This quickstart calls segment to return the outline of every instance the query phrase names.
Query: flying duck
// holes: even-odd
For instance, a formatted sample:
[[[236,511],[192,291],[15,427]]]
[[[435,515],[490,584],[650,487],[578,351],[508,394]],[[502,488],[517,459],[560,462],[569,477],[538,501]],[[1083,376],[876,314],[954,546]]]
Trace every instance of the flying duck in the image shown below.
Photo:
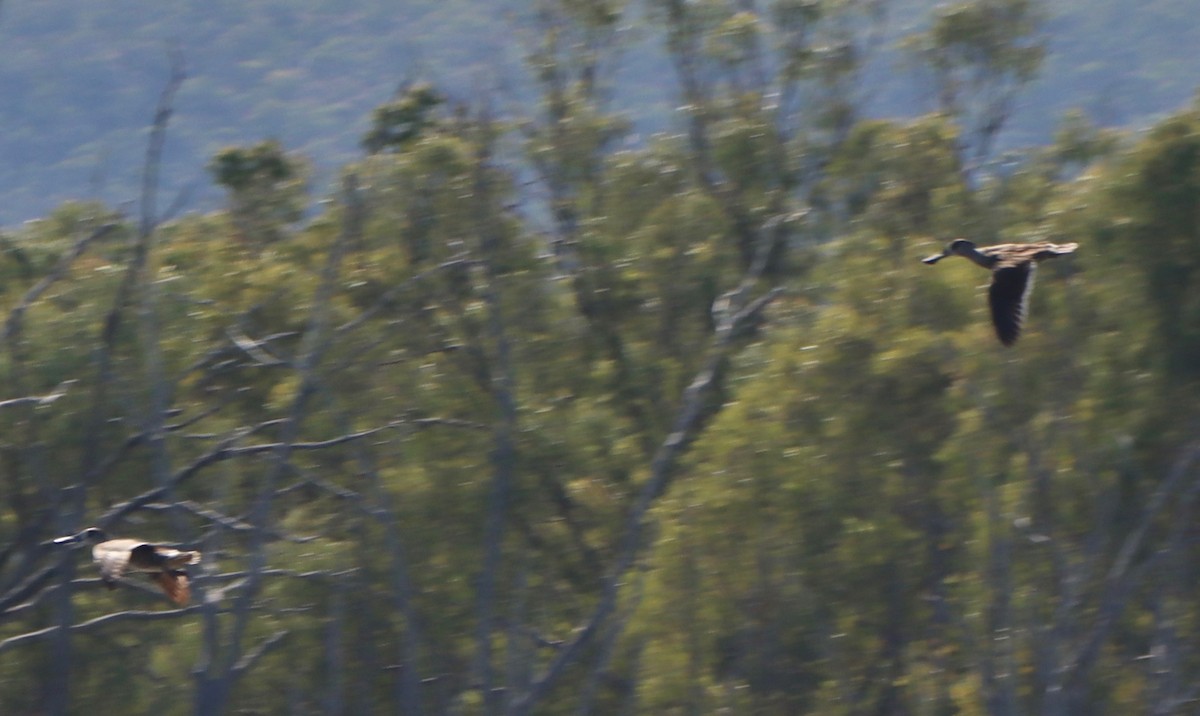
[[[134,539],[108,539],[103,531],[95,527],[90,527],[77,534],[53,539],[54,544],[76,544],[82,542],[92,543],[93,558],[100,568],[102,581],[111,589],[115,588],[117,580],[127,571],[132,571],[148,573],[170,599],[179,606],[186,605],[190,598],[189,580],[184,566],[198,564],[202,558],[199,551],[182,551],[175,548]]]
[[[1072,253],[1078,248],[1076,243],[1061,244],[1039,243],[994,245],[977,248],[973,242],[965,239],[955,239],[942,252],[923,259],[924,263],[933,264],[946,257],[954,255],[962,256],[993,273],[989,292],[989,301],[993,323],[998,338],[1003,345],[1010,346],[1015,343],[1020,333],[1037,263],[1046,259]]]

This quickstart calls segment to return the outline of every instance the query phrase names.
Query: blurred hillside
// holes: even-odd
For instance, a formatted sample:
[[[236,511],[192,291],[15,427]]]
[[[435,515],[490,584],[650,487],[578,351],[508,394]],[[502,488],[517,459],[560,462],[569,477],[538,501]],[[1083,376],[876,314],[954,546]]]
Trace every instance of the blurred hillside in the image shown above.
[[[166,156],[168,187],[189,192],[189,208],[211,208],[216,194],[201,167],[221,146],[272,137],[313,160],[323,183],[333,168],[357,155],[370,110],[387,99],[401,82],[424,78],[463,98],[491,94],[499,105],[519,106],[534,96],[522,61],[530,45],[529,4],[518,0],[463,0],[387,2],[380,0],[259,0],[252,2],[113,0],[109,2],[6,0],[0,22],[0,227],[39,216],[67,199],[97,198],[117,206],[134,198],[146,128],[167,70],[165,48],[172,43],[184,52],[190,77],[180,96]],[[1043,72],[1026,93],[1002,141],[1007,147],[1046,142],[1063,111],[1079,107],[1101,125],[1141,127],[1186,102],[1200,76],[1200,56],[1185,49],[1200,46],[1200,17],[1190,0],[1071,0],[1050,4],[1047,31],[1051,48]],[[644,131],[668,128],[675,89],[659,36],[641,11],[626,18],[625,49],[613,77],[617,103]],[[897,70],[896,41],[926,24],[930,0],[902,0],[884,4],[887,25],[861,89],[869,114],[913,116],[929,109],[928,90],[911,72]]]

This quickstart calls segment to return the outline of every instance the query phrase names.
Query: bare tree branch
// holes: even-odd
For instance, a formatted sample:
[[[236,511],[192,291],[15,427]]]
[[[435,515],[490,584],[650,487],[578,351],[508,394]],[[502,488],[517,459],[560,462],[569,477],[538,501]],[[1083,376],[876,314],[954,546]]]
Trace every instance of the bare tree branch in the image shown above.
[[[243,655],[234,666],[232,670],[235,677],[239,678],[254,667],[265,655],[281,644],[283,639],[290,633],[286,630],[281,630],[276,632],[262,642],[254,649]]]
[[[285,634],[279,634],[269,639],[253,651],[243,653],[243,644],[255,598],[259,595],[266,563],[266,537],[264,530],[269,528],[276,485],[287,471],[292,452],[297,448],[302,423],[307,416],[311,399],[320,386],[317,370],[332,340],[332,320],[331,301],[348,246],[361,240],[364,213],[356,175],[350,174],[343,181],[344,222],[342,230],[333,243],[317,288],[295,368],[298,375],[298,384],[286,417],[280,427],[280,441],[271,445],[272,464],[261,479],[248,521],[259,529],[251,533],[248,558],[250,573],[244,589],[235,597],[232,609],[232,621],[225,644],[219,644],[216,614],[210,610],[205,611],[205,652],[195,670],[196,692],[196,712],[202,716],[224,712],[234,683]],[[230,445],[225,449],[238,450]]]
[[[48,405],[66,395],[68,387],[78,381],[71,379],[62,382],[52,391],[48,394],[40,396],[30,396],[2,401],[0,401],[0,408],[13,407],[23,405],[30,405],[41,406]]]
[[[270,367],[287,365],[286,362],[270,354],[263,346],[263,342],[255,341],[239,331],[227,326],[226,334],[236,346],[262,366]]]
[[[366,479],[369,496],[331,484],[314,475],[306,475],[306,480],[340,498],[352,501],[355,507],[382,527],[383,537],[380,544],[372,543],[372,547],[387,555],[391,587],[391,604],[396,614],[403,615],[404,627],[398,639],[398,649],[403,668],[395,686],[396,705],[402,714],[418,716],[423,712],[421,685],[421,654],[424,648],[424,629],[419,620],[414,597],[416,590],[411,580],[409,563],[402,538],[395,506],[366,444],[359,442],[353,445],[353,454],[361,476]],[[350,416],[344,411],[339,411],[338,420],[344,427],[350,423]],[[424,427],[409,421],[403,424]],[[322,386],[326,392],[332,393],[326,386]]]
[[[161,512],[170,511],[177,511],[203,518],[209,522],[229,531],[248,533],[261,529],[239,519],[222,514],[216,510],[205,507],[189,500],[166,503],[151,503],[142,505],[142,509]],[[268,529],[268,535],[273,539],[277,539],[299,544],[313,541],[317,537],[301,537],[284,534],[276,530]]]
[[[130,513],[150,503],[164,498],[168,489],[173,489],[205,468],[215,463],[239,457],[276,453],[281,450],[320,450],[362,439],[396,427],[395,423],[321,441],[309,442],[290,442],[283,441],[245,446],[236,446],[236,442],[267,424],[277,424],[279,421],[270,421],[253,428],[239,430],[174,474],[165,486],[155,487],[110,508],[95,523],[102,528],[114,523]]]
[[[68,627],[69,633],[82,633],[107,624],[129,621],[149,621],[170,620],[199,611],[201,605],[192,605],[181,609],[163,610],[134,610],[111,613]],[[0,653],[28,642],[51,636],[61,628],[57,625],[15,636],[0,641]]]
[[[464,258],[455,258],[428,269],[420,272],[392,286],[379,297],[376,302],[353,318],[340,325],[335,329],[338,334],[347,333],[364,324],[394,302],[404,290],[408,289],[413,285],[426,280],[444,271],[467,268],[474,263]]]
[[[479,290],[486,308],[486,331],[491,364],[489,392],[496,404],[498,417],[493,429],[493,445],[490,455],[492,474],[483,533],[483,557],[476,587],[476,605],[477,615],[475,669],[485,705],[484,712],[490,716],[500,711],[500,694],[494,687],[494,668],[492,650],[495,629],[496,589],[503,556],[503,546],[511,489],[514,482],[517,456],[514,436],[517,429],[515,386],[510,346],[500,298],[501,275],[497,266],[502,240],[491,210],[493,199],[491,154],[495,138],[491,118],[485,114],[480,117],[473,183],[473,194],[478,206],[475,213],[483,276]]]
[[[145,276],[151,240],[155,225],[154,208],[163,143],[175,93],[183,80],[181,61],[176,54],[172,59],[171,77],[159,100],[147,149],[142,186],[142,218],[133,256],[123,278],[102,332],[96,362],[98,379],[95,384],[90,426],[83,448],[85,470],[90,468],[99,452],[108,385],[111,379],[111,352],[117,336],[116,330],[129,295],[138,291],[140,297],[139,324],[151,393],[147,431],[153,450],[153,473],[160,484],[167,479],[169,470],[162,427],[166,402],[166,387],[163,380],[155,310],[154,286]],[[74,618],[70,592],[64,589],[56,592],[53,608],[60,629],[52,634],[51,659],[55,666],[46,682],[45,711],[56,716],[66,713],[70,692],[72,656],[68,626]],[[66,487],[62,492],[63,508],[58,510],[60,524],[77,522],[84,509],[88,485],[84,483]],[[57,570],[64,583],[71,579],[74,563],[60,559]]]
[[[139,235],[145,238],[153,234],[160,220],[157,214],[157,199],[161,169],[161,160],[166,138],[166,130],[174,110],[174,100],[187,76],[182,52],[176,46],[169,46],[167,50],[170,68],[168,81],[160,95],[152,124],[152,129],[143,166],[141,197],[141,216]]]
[[[702,423],[704,404],[722,363],[730,351],[732,339],[743,322],[757,318],[783,290],[776,288],[743,305],[734,305],[719,326],[702,366],[684,392],[670,432],[660,445],[650,464],[650,475],[642,487],[625,521],[615,563],[604,580],[598,603],[588,621],[578,629],[573,639],[564,647],[527,692],[514,701],[509,711],[513,716],[529,713],[591,644],[616,609],[620,588],[628,571],[635,563],[645,546],[644,536],[651,508],[666,491],[672,480],[676,463],[691,442]],[[749,285],[756,277],[751,273],[744,278],[741,285]],[[759,252],[770,250],[760,244]],[[760,239],[765,244],[769,239]]]
[[[1200,457],[1200,444],[1194,443],[1183,449],[1165,478],[1157,487],[1141,512],[1137,526],[1124,540],[1116,558],[1104,581],[1104,592],[1096,618],[1076,650],[1065,662],[1061,670],[1064,687],[1069,688],[1083,680],[1090,671],[1105,641],[1123,612],[1141,576],[1149,567],[1167,554],[1165,549],[1159,550],[1139,564],[1134,565],[1134,557],[1141,551],[1152,526],[1165,508],[1176,501],[1190,507],[1200,496],[1200,475],[1192,475],[1192,467]]]

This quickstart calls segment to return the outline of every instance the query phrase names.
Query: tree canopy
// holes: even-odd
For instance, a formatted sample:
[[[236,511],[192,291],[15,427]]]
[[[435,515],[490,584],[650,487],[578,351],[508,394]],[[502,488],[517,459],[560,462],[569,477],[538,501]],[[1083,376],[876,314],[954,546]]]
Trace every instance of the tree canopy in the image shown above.
[[[1023,0],[976,0],[941,14],[913,55],[955,85],[955,101],[913,117],[873,117],[862,94],[879,7],[872,2],[541,0],[524,43],[533,100],[515,107],[484,91],[465,100],[438,84],[408,83],[357,124],[363,151],[340,166],[335,190],[313,184],[307,156],[279,134],[213,148],[205,164],[227,203],[209,212],[180,215],[164,199],[173,164],[162,159],[192,81],[177,64],[153,114],[136,208],[70,201],[0,238],[0,713],[652,714],[974,714],[1187,713],[1198,696],[1196,499],[1200,496],[1200,293],[1200,105],[1185,107],[1138,134],[1067,116],[1047,144],[1015,153],[980,144],[980,117],[1017,111],[1011,99],[1041,69],[1040,24],[985,28],[991,50],[958,61],[959,39],[937,34],[954,12],[1033,11]],[[980,268],[955,258],[931,268],[919,260],[958,235],[982,242],[1077,241],[1079,252],[1041,266],[1020,342],[1009,349],[993,338]],[[190,605],[175,607],[138,574],[107,591],[84,551],[50,541],[92,525],[123,536],[199,549]],[[647,18],[668,72],[645,91],[671,110],[668,131],[644,137],[618,100],[627,24]],[[104,11],[69,21],[98,29]],[[978,86],[946,75],[980,70]]]

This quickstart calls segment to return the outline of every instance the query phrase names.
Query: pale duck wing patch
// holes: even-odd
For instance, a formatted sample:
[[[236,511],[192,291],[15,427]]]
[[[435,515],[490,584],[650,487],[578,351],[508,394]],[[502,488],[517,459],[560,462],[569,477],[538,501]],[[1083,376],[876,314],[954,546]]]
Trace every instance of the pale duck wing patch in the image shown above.
[[[106,543],[101,543],[93,548],[93,560],[98,563],[102,579],[110,585],[121,577],[127,569],[132,551],[126,548],[116,548]]]

